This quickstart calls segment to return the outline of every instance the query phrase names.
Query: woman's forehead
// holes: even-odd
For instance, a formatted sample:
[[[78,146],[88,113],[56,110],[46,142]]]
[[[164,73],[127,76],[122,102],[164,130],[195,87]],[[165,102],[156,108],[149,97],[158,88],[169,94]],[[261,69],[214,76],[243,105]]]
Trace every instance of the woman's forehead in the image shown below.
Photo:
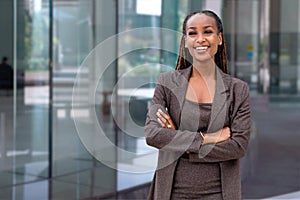
[[[202,13],[198,13],[190,17],[187,22],[186,27],[186,28],[197,27],[211,27],[216,28],[216,23],[214,18],[206,15]]]

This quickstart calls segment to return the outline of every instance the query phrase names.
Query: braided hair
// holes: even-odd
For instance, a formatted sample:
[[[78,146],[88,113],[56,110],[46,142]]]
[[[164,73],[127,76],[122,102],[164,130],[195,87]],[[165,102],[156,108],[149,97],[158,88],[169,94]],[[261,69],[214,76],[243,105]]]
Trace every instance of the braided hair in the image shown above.
[[[182,36],[180,45],[179,54],[177,61],[176,70],[184,69],[190,66],[191,66],[192,57],[189,52],[187,48],[185,48],[185,47],[186,25],[188,20],[194,15],[197,14],[204,14],[211,17],[215,19],[218,30],[218,34],[222,34],[222,44],[218,46],[218,49],[216,54],[215,55],[214,60],[216,64],[224,73],[228,73],[228,66],[227,59],[226,46],[225,39],[223,35],[223,27],[221,19],[212,11],[208,10],[203,10],[201,11],[197,11],[193,12],[186,16],[186,17],[183,23],[182,30],[183,36]]]

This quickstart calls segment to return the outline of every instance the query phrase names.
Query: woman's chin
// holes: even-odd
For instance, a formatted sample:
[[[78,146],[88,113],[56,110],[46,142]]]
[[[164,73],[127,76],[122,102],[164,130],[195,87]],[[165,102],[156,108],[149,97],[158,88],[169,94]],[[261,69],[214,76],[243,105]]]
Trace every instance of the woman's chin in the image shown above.
[[[194,57],[194,61],[201,62],[202,63],[214,61],[214,59],[208,54],[201,54],[203,55],[199,55]]]

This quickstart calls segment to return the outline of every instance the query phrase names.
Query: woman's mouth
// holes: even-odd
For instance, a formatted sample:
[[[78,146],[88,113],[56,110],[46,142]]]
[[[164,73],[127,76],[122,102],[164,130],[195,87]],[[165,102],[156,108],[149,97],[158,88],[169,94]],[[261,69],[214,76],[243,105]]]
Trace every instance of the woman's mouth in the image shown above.
[[[195,49],[200,51],[204,51],[209,47],[205,46],[197,46],[199,47],[195,47]]]

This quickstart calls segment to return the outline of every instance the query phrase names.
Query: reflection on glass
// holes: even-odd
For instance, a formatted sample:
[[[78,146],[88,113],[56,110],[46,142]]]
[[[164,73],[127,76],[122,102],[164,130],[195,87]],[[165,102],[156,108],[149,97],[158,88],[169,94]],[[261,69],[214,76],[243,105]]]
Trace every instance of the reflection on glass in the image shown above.
[[[53,175],[60,181],[87,186],[86,190],[84,186],[70,189],[76,194],[76,198],[82,198],[110,193],[115,191],[116,172],[99,161],[95,159],[93,152],[89,148],[91,143],[96,150],[107,151],[101,144],[101,140],[96,137],[100,134],[97,130],[98,124],[102,124],[109,133],[113,142],[116,135],[110,113],[110,106],[107,106],[109,95],[108,91],[112,91],[111,87],[115,82],[115,67],[110,68],[112,70],[106,78],[105,87],[94,87],[97,83],[99,78],[96,72],[105,68],[102,64],[102,58],[100,54],[96,58],[92,56],[93,52],[97,52],[97,46],[105,39],[109,36],[114,35],[116,31],[112,20],[116,14],[115,1],[107,1],[103,0],[91,1],[80,0],[78,1],[69,1],[53,0],[53,53],[54,57],[53,74],[53,111],[52,115],[53,125]],[[95,112],[99,118],[97,123],[92,122]],[[109,51],[115,54],[116,50],[114,45]],[[110,151],[105,154],[115,155],[114,151]],[[80,92],[74,92],[79,84]],[[54,187],[55,192],[61,189],[58,187]],[[112,21],[103,21],[104,18]],[[86,138],[90,143],[85,143]],[[109,113],[103,117],[103,113]]]
[[[15,150],[17,154],[22,152],[24,154],[15,156],[15,164],[14,168],[16,173],[20,175],[24,175],[24,178],[17,178],[16,183],[48,177],[48,159],[48,127],[49,129],[48,121],[49,109],[48,111],[49,87],[49,71],[48,67],[49,59],[49,5],[46,0],[35,0],[30,3],[18,2],[17,7],[18,15],[17,22],[17,36],[21,39],[16,42],[17,47],[16,76],[17,89],[16,96],[16,121],[15,136],[14,140]]]
[[[7,49],[16,49],[15,61],[14,56],[10,55],[8,60],[10,65],[14,66],[13,70],[14,88],[11,88],[11,95],[7,96],[0,95],[1,104],[0,111],[0,187],[14,185],[47,178],[49,165],[48,160],[48,138],[49,92],[49,72],[48,68],[49,58],[49,5],[47,0],[35,0],[33,1],[8,1],[0,6],[0,12],[3,13],[16,24],[15,30],[13,27],[6,29],[8,35],[17,35],[17,40],[7,42]],[[9,199],[13,197],[14,190],[7,190],[5,198]],[[22,198],[25,192],[19,191],[14,198]],[[16,17],[14,20],[12,11],[16,8]],[[6,25],[0,21],[0,27],[6,27]],[[1,199],[3,197],[1,192]]]

